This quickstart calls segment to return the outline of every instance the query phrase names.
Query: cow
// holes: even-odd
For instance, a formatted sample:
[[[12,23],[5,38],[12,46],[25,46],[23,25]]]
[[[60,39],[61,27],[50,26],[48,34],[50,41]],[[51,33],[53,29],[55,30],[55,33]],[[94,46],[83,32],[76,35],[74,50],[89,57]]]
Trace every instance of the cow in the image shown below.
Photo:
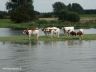
[[[84,30],[83,29],[79,29],[79,32],[78,30],[77,34],[80,38],[81,39],[82,39],[84,34]]]
[[[52,28],[50,27],[46,27],[48,28],[43,28],[42,30],[46,36],[50,35]]]
[[[66,33],[69,37],[71,31],[74,31],[74,27],[72,26],[70,27],[64,27],[62,28],[64,32],[65,35]]]
[[[84,30],[83,29],[79,29],[76,33],[76,31],[71,31],[70,34],[72,36],[79,36],[81,40],[83,38]]]
[[[23,34],[29,35],[28,36],[30,41],[30,38],[32,34],[35,35],[36,35],[36,39],[38,40],[39,34],[39,29],[25,29],[27,30],[23,30]]]
[[[49,35],[50,35],[52,36],[50,37],[55,36],[59,37],[60,33],[60,29],[56,27],[48,27],[46,28],[45,28],[41,31],[45,32],[43,33],[48,36]]]
[[[68,33],[72,36],[76,36],[78,34],[74,31],[70,31],[72,32]]]

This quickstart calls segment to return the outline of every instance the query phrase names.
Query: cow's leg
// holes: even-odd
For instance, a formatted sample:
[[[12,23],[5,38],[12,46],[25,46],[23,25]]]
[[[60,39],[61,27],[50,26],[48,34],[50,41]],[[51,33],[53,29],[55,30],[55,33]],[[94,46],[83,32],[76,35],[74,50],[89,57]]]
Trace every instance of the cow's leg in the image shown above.
[[[83,39],[83,35],[79,36],[82,38],[80,39]]]
[[[58,31],[57,36],[59,39],[59,33]]]
[[[29,41],[31,37],[31,34],[29,34]]]
[[[39,34],[36,34],[36,38],[38,41],[39,35]]]
[[[51,33],[51,39],[53,36],[53,30]]]

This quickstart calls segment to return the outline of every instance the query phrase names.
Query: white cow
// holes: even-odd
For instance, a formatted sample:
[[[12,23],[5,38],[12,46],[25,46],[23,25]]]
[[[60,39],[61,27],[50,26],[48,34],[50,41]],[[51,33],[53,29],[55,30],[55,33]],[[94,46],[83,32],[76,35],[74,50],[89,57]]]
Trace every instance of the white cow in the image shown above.
[[[80,30],[83,34],[84,32],[84,30],[83,29],[79,29],[79,32]]]
[[[55,33],[59,39],[60,31],[60,29],[56,27],[52,27],[51,36],[54,35],[55,37]]]
[[[81,38],[79,39],[83,39],[84,31],[83,29],[79,29],[79,32],[78,30],[77,35]]]
[[[36,39],[38,40],[39,34],[39,29],[32,30],[30,29],[25,29],[27,30],[23,30],[23,34],[27,34],[29,38],[29,41],[32,34],[35,35],[36,35]]]
[[[59,37],[60,33],[60,29],[56,27],[48,27],[44,29],[43,30],[46,36],[47,35],[51,35],[52,36],[50,37],[55,36]]]
[[[69,35],[71,31],[74,31],[74,27],[64,27],[62,28],[64,32],[64,33]]]

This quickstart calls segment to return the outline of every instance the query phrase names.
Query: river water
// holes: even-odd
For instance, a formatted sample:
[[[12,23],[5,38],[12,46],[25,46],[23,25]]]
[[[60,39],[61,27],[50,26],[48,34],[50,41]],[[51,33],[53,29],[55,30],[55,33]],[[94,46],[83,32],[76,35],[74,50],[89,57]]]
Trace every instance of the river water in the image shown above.
[[[29,41],[28,43],[20,44],[22,43],[6,42],[0,42],[0,72],[96,72],[96,40],[91,40],[87,41],[83,40],[68,40],[64,41],[55,41],[57,42],[50,41],[44,42],[46,41]],[[22,31],[14,30],[12,30],[8,28],[0,28],[0,36],[21,35],[19,34],[22,34]],[[96,34],[96,29],[84,29],[84,32],[87,34]],[[43,34],[42,32],[41,36]]]
[[[22,35],[22,30],[13,30],[9,28],[0,28],[0,36],[7,36],[18,35]],[[84,29],[84,34],[96,34],[96,29],[92,28],[88,29]],[[40,34],[39,32],[40,36],[44,35],[44,33],[40,30]],[[61,29],[61,34],[64,34],[62,30]]]
[[[87,41],[71,40],[69,40],[67,41],[48,42],[41,41],[35,42],[31,42],[24,44],[5,42],[0,42],[0,72],[96,72],[96,41]]]

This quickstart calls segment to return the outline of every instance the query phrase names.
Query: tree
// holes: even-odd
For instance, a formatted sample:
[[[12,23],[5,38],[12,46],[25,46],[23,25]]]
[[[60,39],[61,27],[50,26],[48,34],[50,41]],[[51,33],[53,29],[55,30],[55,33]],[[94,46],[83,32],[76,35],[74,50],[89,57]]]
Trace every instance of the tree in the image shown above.
[[[66,15],[69,15],[67,17],[67,21],[75,22],[79,22],[80,20],[80,16],[75,12],[70,12]]]
[[[12,0],[9,2],[7,2],[6,7],[8,9],[10,16],[11,20],[15,22],[25,22],[33,20],[35,17],[35,13],[34,8],[32,4],[33,4],[33,1],[31,0]]]
[[[53,5],[53,10],[56,17],[58,17],[61,12],[65,10],[66,12],[67,8],[66,5],[64,3],[60,2],[55,2]]]
[[[64,21],[78,22],[80,19],[79,15],[75,12],[72,12],[72,5],[70,3],[67,7],[64,3],[61,2],[57,2],[53,4],[53,8],[55,16],[58,17],[59,20]]]
[[[69,3],[67,7],[69,11],[72,11],[72,5],[70,4]]]
[[[78,14],[74,12],[66,11],[62,11],[61,13],[60,11],[59,17],[58,15],[59,20],[64,21],[76,22],[80,21],[80,18]]]
[[[5,11],[0,11],[0,19],[7,18],[8,17],[8,13]]]
[[[84,13],[87,14],[96,14],[96,9],[88,9],[84,10]]]
[[[59,20],[66,21],[68,17],[68,12],[64,10],[64,11],[59,12],[58,17]]]
[[[73,12],[76,12],[80,14],[83,13],[84,10],[83,9],[81,5],[77,3],[72,3],[72,4],[71,8]]]

